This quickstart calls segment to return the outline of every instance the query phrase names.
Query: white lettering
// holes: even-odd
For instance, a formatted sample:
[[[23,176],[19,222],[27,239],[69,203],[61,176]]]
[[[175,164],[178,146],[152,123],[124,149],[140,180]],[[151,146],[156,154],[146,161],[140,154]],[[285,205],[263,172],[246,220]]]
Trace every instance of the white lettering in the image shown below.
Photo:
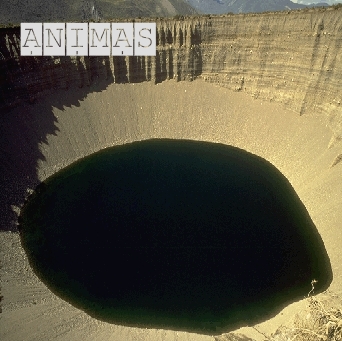
[[[110,54],[111,49],[110,42],[110,23],[89,23],[89,30],[90,34],[89,39],[89,55],[94,56],[109,56]],[[101,36],[99,38],[99,36],[98,32],[102,32]]]
[[[43,37],[44,43],[44,56],[65,56],[65,23],[44,23],[44,33]]]
[[[21,55],[24,56],[84,56],[90,55],[91,56],[156,56],[156,23],[65,23],[21,23]]]
[[[140,56],[155,56],[156,52],[156,23],[135,23],[135,55]]]
[[[112,56],[134,56],[134,49],[133,45],[134,37],[134,27],[133,23],[112,23]]]
[[[43,51],[42,42],[42,23],[26,23],[21,25],[21,56],[41,56]]]
[[[88,23],[67,23],[66,50],[66,56],[84,56],[88,55]]]

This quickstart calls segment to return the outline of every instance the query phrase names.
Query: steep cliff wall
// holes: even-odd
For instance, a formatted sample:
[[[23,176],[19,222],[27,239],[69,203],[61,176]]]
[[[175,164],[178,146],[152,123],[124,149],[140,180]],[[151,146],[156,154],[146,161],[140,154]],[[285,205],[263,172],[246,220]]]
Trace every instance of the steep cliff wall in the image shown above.
[[[157,21],[158,33],[157,57],[153,58],[75,58],[19,57],[19,30],[7,28],[0,31],[0,251],[2,261],[0,269],[3,317],[0,321],[0,340],[7,340],[116,340],[212,340],[213,337],[172,331],[132,328],[102,323],[53,295],[32,271],[17,233],[16,214],[30,191],[52,174],[79,159],[104,148],[152,138],[185,139],[215,142],[238,147],[260,156],[271,162],[287,177],[306,207],[324,241],[333,268],[333,281],[329,289],[341,297],[342,279],[341,229],[342,211],[342,168],[341,145],[341,37],[342,11],[321,11],[192,18],[178,21],[167,19]],[[279,325],[286,326],[298,312],[301,303],[286,308],[272,320],[259,324],[257,328],[267,335],[273,333]],[[247,335],[261,341],[260,335],[251,327]],[[192,82],[181,81],[200,78]],[[282,109],[283,105],[292,111]]]
[[[45,142],[47,132],[56,134],[55,119],[50,107],[77,106],[89,93],[103,91],[112,83],[137,83],[148,81],[153,84],[169,79],[180,81],[201,78],[211,83],[264,100],[282,102],[285,107],[298,113],[320,117],[333,133],[328,147],[336,145],[342,138],[342,10],[331,9],[260,14],[247,14],[212,17],[208,16],[188,18],[183,20],[167,19],[157,19],[157,55],[153,57],[20,57],[20,28],[0,28],[0,99],[1,129],[8,131],[13,124],[17,129],[9,135],[1,134],[2,158],[1,167],[6,167],[0,180],[4,195],[0,195],[0,201],[6,203],[0,207],[8,213],[0,212],[2,217],[7,216],[2,228],[7,229],[14,216],[12,211],[8,210],[9,205],[22,202],[27,186],[33,188],[37,183],[36,160],[43,158],[37,146]],[[64,90],[64,102],[53,96],[44,115],[35,120],[24,114],[24,109],[14,114],[12,110],[26,104],[40,103],[40,98]],[[21,131],[33,126],[36,133],[24,142]],[[339,150],[334,165],[342,160]],[[31,169],[30,175],[22,172]],[[12,161],[15,154],[18,161]],[[23,182],[23,178],[32,180]]]
[[[322,114],[339,110],[341,100],[342,70],[342,11],[338,10],[316,10],[243,15],[234,15],[222,17],[207,17],[185,21],[181,23],[163,22],[159,24],[160,44],[166,50],[171,42],[177,47],[181,45],[191,59],[182,65],[180,79],[195,77],[199,74],[207,80],[237,91],[244,91],[255,97],[282,102],[288,107],[301,114],[308,112]],[[173,54],[179,58],[179,51],[174,50]]]
[[[202,74],[210,81],[217,82],[232,89],[243,90],[254,96],[283,102],[292,109],[301,114],[308,112],[322,113],[337,107],[342,96],[340,91],[342,71],[341,62],[342,30],[341,11],[306,12],[282,13],[270,15],[219,18],[210,31],[213,37],[223,37],[219,39],[204,39],[205,43]]]
[[[340,90],[342,83],[342,10],[317,10],[260,14],[195,17],[177,21],[173,19],[158,19],[157,24],[157,57],[20,57],[19,28],[1,29],[0,34],[1,59],[0,64],[0,98],[3,106],[13,107],[24,100],[32,101],[47,91],[58,88],[86,87],[100,77],[112,82],[134,82],[149,81],[160,82],[167,79],[188,80],[201,76],[209,82],[213,82],[237,91],[244,91],[255,97],[282,102],[291,109],[301,114],[312,111],[316,114],[339,112],[342,98]]]
[[[26,100],[32,102],[45,92],[54,89],[68,89],[74,87],[88,86],[99,78],[108,80],[109,82],[120,83],[148,81],[160,82],[167,79],[176,78],[177,80],[192,79],[201,74],[202,64],[201,56],[200,35],[196,21],[189,20],[178,22],[174,20],[164,21],[160,20],[158,24],[157,40],[158,42],[157,53],[155,57],[43,57],[20,57],[20,28],[9,28],[0,30],[1,47],[0,62],[0,98],[2,107],[13,107]]]

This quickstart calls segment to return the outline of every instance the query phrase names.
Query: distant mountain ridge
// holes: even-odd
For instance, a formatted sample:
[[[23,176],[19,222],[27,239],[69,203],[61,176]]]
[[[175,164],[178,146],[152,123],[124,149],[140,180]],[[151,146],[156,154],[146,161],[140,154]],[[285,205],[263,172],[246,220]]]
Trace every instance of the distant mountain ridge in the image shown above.
[[[193,7],[184,0],[82,0],[32,0],[34,1],[19,0],[15,1],[11,0],[0,0],[0,24],[5,24],[12,23],[17,24],[23,22],[57,22],[95,20],[108,20],[114,18],[156,17],[168,17],[176,15],[190,15],[196,13]]]
[[[299,9],[307,7],[307,6],[303,4],[295,3],[289,0],[184,0],[198,11],[202,13],[219,14],[231,12],[236,13],[260,12],[271,11],[275,11],[295,9]],[[323,5],[328,6],[328,4],[323,2],[319,4],[315,4],[315,6]]]

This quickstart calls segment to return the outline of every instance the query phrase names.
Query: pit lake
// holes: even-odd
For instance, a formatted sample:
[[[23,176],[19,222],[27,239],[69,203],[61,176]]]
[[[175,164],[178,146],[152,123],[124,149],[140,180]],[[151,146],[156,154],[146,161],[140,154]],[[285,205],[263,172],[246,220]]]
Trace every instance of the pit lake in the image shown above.
[[[311,280],[316,279],[315,293],[326,290],[332,279],[330,262],[319,234],[305,207],[286,178],[270,163],[259,157],[238,148],[220,144],[186,140],[154,139],[108,148],[80,160],[60,171],[39,185],[23,207],[19,222],[21,241],[33,269],[42,281],[58,296],[92,316],[103,321],[128,326],[182,330],[207,334],[218,334],[236,327],[260,322],[278,312],[286,305],[307,295],[311,289]]]

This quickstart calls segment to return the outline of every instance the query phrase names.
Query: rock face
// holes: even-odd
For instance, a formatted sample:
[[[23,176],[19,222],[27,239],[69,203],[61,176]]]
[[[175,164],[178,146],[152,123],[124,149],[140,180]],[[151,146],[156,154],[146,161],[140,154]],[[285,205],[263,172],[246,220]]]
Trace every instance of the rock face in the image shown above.
[[[301,114],[311,110],[319,114],[340,112],[342,74],[341,59],[342,40],[340,34],[342,27],[342,10],[327,9],[267,14],[231,15],[216,17],[195,17],[179,21],[171,19],[157,19],[157,57],[20,57],[19,28],[3,28],[0,32],[1,43],[0,68],[1,72],[0,89],[1,108],[17,106],[22,100],[33,101],[45,92],[58,88],[70,88],[87,86],[99,78],[105,78],[110,82],[116,83],[150,81],[158,83],[167,79],[192,80],[197,77],[202,77],[209,82],[216,83],[236,91],[243,91],[255,97],[282,102],[288,107]]]
[[[212,17],[208,16],[187,18],[183,20],[157,19],[157,55],[153,57],[20,57],[20,28],[0,28],[0,112],[4,113],[1,129],[9,129],[15,116],[10,111],[25,104],[33,104],[37,100],[62,89],[69,89],[68,93],[84,98],[90,92],[103,90],[112,83],[137,83],[147,81],[159,83],[169,79],[193,81],[196,77],[238,92],[243,92],[255,98],[283,103],[285,107],[301,115],[308,113],[321,118],[334,134],[329,147],[341,139],[342,133],[341,105],[342,67],[341,59],[342,53],[342,10],[331,9],[261,14],[246,14]],[[8,216],[10,205],[19,205],[23,200],[27,185],[32,188],[37,184],[35,159],[42,159],[36,143],[45,143],[45,135],[54,131],[53,123],[57,118],[51,117],[44,115],[35,121],[18,113],[17,135],[11,133],[12,142],[3,136],[5,149],[2,167],[7,167],[2,178],[1,216]],[[38,132],[31,141],[32,145],[16,143],[14,139],[24,139],[19,130],[38,124]],[[23,184],[23,169],[32,169],[32,177]],[[10,213],[11,218],[2,220],[2,229],[9,230],[9,222],[14,216]],[[23,167],[11,161],[14,154],[19,160]],[[65,103],[61,103],[55,98],[55,106],[62,107]],[[16,151],[8,158],[9,151],[14,147]],[[342,159],[338,154],[333,166]],[[75,104],[74,99],[70,98],[67,103]]]
[[[11,233],[6,230],[17,231],[16,214],[32,189],[59,170],[88,155],[105,148],[153,138],[212,142],[238,147],[268,160],[286,176],[307,209],[325,245],[333,273],[333,280],[328,289],[341,296],[342,281],[341,226],[342,214],[341,99],[341,10],[315,11],[303,12],[192,18],[183,20],[157,19],[158,37],[157,57],[153,58],[75,58],[19,57],[19,28],[2,29],[0,35],[0,221],[1,297],[1,301],[0,340],[7,340],[129,340],[176,340],[210,341],[213,336],[193,335],[163,330],[130,328],[100,322],[52,294],[33,272],[22,246],[19,233]],[[259,330],[267,335],[274,332],[275,326],[286,325],[297,312],[297,305],[288,307],[272,321],[265,321]],[[231,330],[232,326],[223,326],[224,333]],[[245,312],[241,311],[241,321],[245,321]],[[248,338],[252,338],[253,329],[249,329]],[[250,293],[256,287],[251,282]],[[307,293],[312,289],[308,281]]]

